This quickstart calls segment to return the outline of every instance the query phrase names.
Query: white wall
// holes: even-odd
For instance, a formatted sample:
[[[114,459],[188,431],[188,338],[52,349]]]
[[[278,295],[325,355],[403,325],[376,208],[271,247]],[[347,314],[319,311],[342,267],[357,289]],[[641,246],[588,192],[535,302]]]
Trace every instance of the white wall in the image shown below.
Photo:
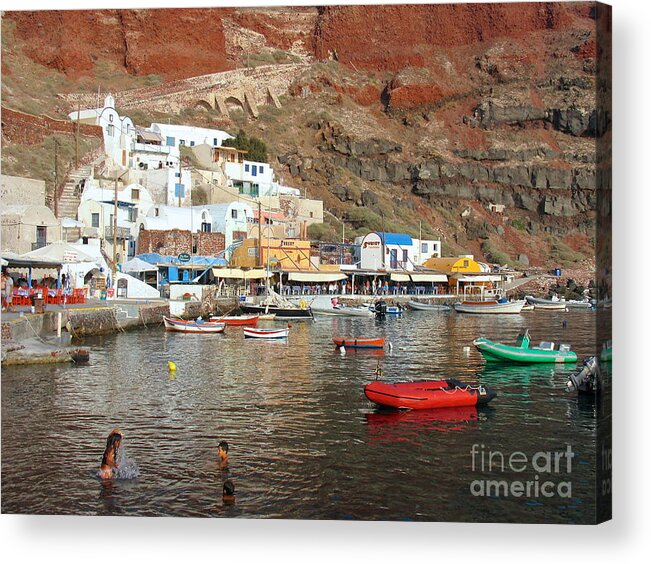
[[[192,147],[203,144],[207,144],[213,146],[221,146],[224,140],[232,138],[230,134],[220,130],[195,127],[189,126],[155,123],[151,123],[150,129],[160,134],[163,139],[163,144],[169,146],[174,146],[178,150],[182,139],[185,146]],[[168,145],[168,137],[173,138],[173,145]]]

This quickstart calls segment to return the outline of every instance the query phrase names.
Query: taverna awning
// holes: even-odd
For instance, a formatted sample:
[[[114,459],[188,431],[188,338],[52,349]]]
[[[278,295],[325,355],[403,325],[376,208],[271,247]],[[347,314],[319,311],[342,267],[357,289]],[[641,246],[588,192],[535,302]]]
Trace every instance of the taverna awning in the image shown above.
[[[460,282],[498,282],[502,281],[502,277],[495,275],[487,275],[487,274],[472,276],[473,275],[455,274],[451,277]]]
[[[391,280],[395,282],[412,282],[416,283],[433,282],[442,282],[447,283],[448,279],[447,275],[438,273],[412,273],[408,274],[404,273],[395,273],[391,273]]]
[[[217,278],[248,280],[262,279],[271,275],[266,273],[265,269],[254,269],[246,270],[235,268],[213,268],[212,271],[213,275]]]
[[[299,282],[332,282],[347,279],[347,275],[340,272],[306,272],[288,272],[288,280]]]

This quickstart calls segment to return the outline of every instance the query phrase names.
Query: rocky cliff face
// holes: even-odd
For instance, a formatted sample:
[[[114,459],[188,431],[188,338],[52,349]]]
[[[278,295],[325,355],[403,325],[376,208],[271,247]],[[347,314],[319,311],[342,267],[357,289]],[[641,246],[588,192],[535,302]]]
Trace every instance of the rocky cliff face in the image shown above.
[[[403,228],[425,221],[430,234],[450,242],[450,250],[483,251],[472,239],[479,231],[513,258],[528,250],[516,231],[523,226],[530,236],[553,233],[583,252],[594,237],[595,181],[595,141],[608,129],[610,116],[599,111],[596,104],[598,43],[595,29],[596,5],[589,3],[526,3],[522,4],[477,4],[358,6],[333,6],[318,8],[10,12],[6,14],[32,60],[73,77],[95,72],[98,64],[109,62],[131,75],[157,74],[168,80],[238,68],[256,60],[268,63],[287,58],[311,63],[311,69],[295,80],[281,112],[260,115],[242,126],[267,142],[285,179],[324,199],[329,210],[356,226],[365,227],[360,207],[393,217]],[[541,254],[528,253],[533,263],[546,261],[545,240],[538,238]],[[505,213],[499,216],[486,212],[490,204],[505,204]],[[476,217],[472,225],[458,219],[469,208]]]

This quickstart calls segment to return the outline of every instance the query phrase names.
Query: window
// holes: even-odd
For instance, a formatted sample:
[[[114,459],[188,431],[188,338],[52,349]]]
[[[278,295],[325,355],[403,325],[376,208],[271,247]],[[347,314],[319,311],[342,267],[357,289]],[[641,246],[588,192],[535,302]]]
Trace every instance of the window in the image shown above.
[[[128,209],[128,218],[130,222],[135,222],[137,217],[137,209],[134,207],[132,207]]]
[[[237,209],[232,209],[231,211],[231,215],[232,219],[236,219],[238,218]]]
[[[169,146],[175,146],[175,138],[173,137],[167,136],[166,139],[166,145]]]
[[[185,143],[186,145],[185,140],[180,139],[179,141],[179,145],[183,145],[184,147]]]
[[[206,222],[202,222],[201,227],[201,231],[204,232],[211,232],[211,224]]]
[[[109,124],[107,128],[107,132],[109,136],[113,137],[114,135],[115,126],[111,124]]]
[[[195,144],[195,143],[194,141],[190,141],[190,145],[192,148]]]
[[[180,178],[181,174],[180,172],[175,172],[175,178]]]
[[[95,228],[99,228],[99,213],[92,213],[91,216],[91,226]]]
[[[310,218],[313,218],[314,217],[314,213],[312,211],[308,213],[310,213]]]
[[[408,261],[408,251],[409,250],[403,249],[402,253],[403,255],[402,259],[403,263],[407,263]]]
[[[185,196],[185,188],[184,184],[179,183],[175,183],[175,197],[178,198],[184,198]]]
[[[428,244],[426,243],[422,243],[421,246],[421,252],[424,253],[428,253]]]
[[[217,138],[213,138],[213,144],[214,146],[218,146],[218,140]]]
[[[250,167],[249,164],[245,164],[245,172],[249,173],[248,172],[250,171]]]
[[[264,170],[264,167],[263,166],[259,166],[259,173],[262,174],[263,174]]]
[[[466,268],[469,266],[469,260],[465,259],[463,262],[463,267]]]
[[[256,165],[252,165],[252,176],[257,176],[257,167]]]
[[[139,189],[132,189],[131,192],[131,199],[135,201],[138,201],[139,199]]]

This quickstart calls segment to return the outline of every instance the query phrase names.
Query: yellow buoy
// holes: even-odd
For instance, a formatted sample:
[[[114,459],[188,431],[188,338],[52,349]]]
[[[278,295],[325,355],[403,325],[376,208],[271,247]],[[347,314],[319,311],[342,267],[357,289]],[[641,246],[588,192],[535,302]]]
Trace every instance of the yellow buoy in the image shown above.
[[[176,371],[177,367],[175,363],[172,361],[168,361],[168,370],[172,372]]]

